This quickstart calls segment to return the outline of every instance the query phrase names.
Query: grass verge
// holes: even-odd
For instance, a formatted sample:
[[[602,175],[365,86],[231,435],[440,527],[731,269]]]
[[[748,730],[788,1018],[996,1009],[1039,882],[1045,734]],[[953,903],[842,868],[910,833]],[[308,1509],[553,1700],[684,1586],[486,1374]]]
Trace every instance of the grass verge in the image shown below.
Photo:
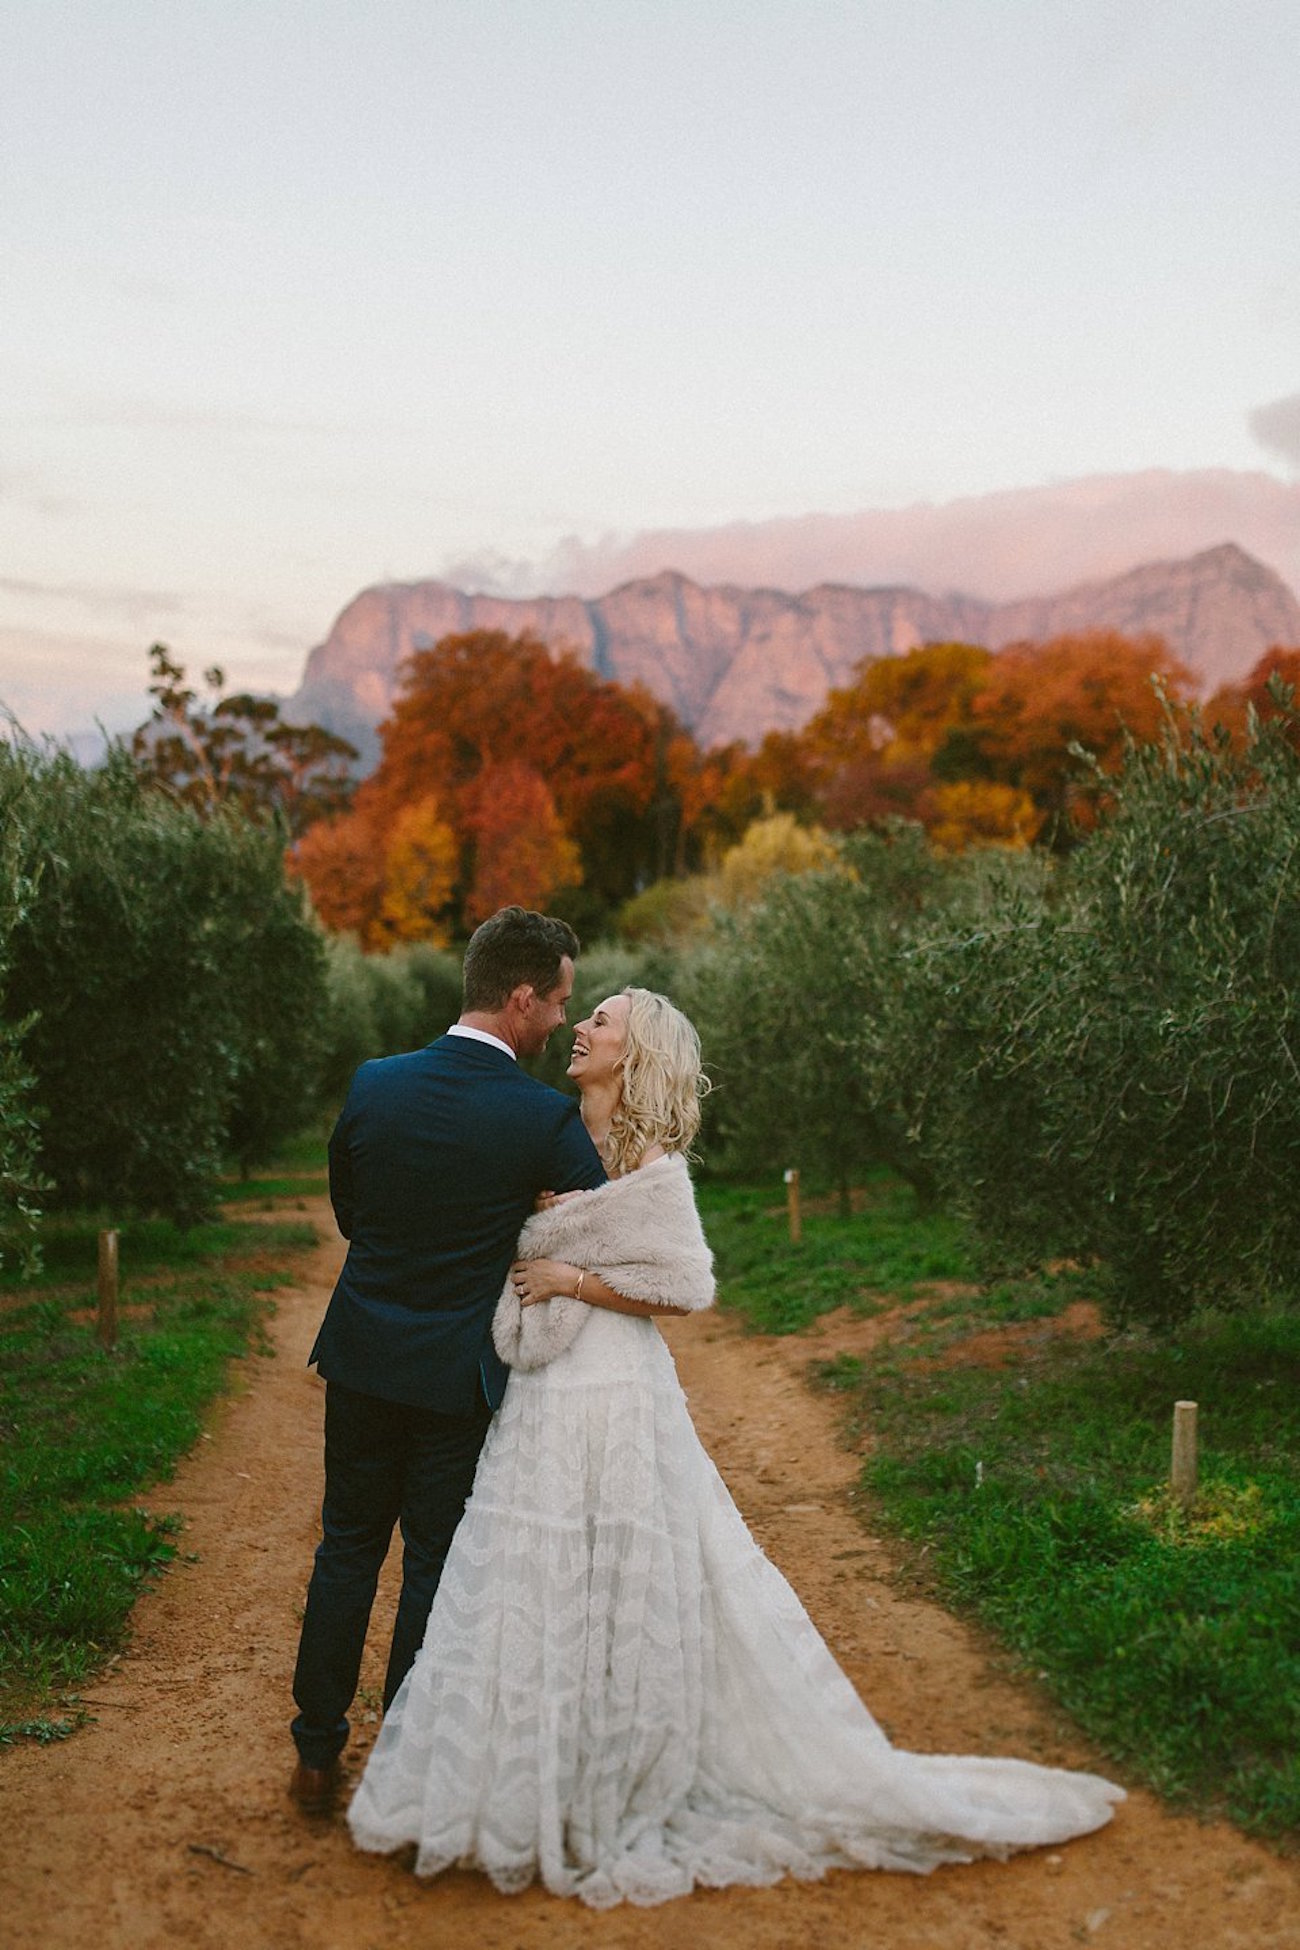
[[[818,1379],[842,1396],[850,1437],[869,1453],[862,1473],[875,1516],[907,1542],[911,1569],[931,1590],[992,1628],[1121,1768],[1176,1802],[1294,1845],[1300,1840],[1300,1317],[1292,1313],[1197,1317],[1171,1342],[1136,1333],[1088,1339],[1053,1324],[1071,1303],[1098,1295],[1097,1276],[1068,1272],[980,1289],[975,1283],[925,1294],[914,1278],[900,1281],[893,1297],[919,1301],[872,1352],[818,1363]],[[907,1192],[874,1188],[862,1214],[821,1223],[840,1232],[839,1250],[813,1230],[806,1269],[783,1235],[779,1188],[729,1188],[705,1201],[725,1302],[768,1331],[789,1331],[834,1305],[880,1308],[885,1266],[933,1265],[936,1221],[916,1213],[910,1254]],[[1167,1491],[1172,1403],[1182,1398],[1200,1403],[1200,1495],[1187,1516],[1171,1504]],[[940,1233],[955,1265],[963,1264],[959,1239]]]
[[[78,1690],[124,1643],[130,1609],[141,1589],[175,1554],[179,1519],[140,1503],[141,1493],[166,1480],[199,1435],[204,1412],[225,1385],[231,1361],[265,1350],[265,1323],[275,1289],[293,1278],[285,1262],[316,1242],[315,1228],[301,1221],[219,1221],[182,1232],[160,1220],[128,1223],[120,1228],[121,1285],[118,1346],[107,1353],[95,1337],[96,1217],[77,1215],[46,1221],[43,1271],[34,1283],[0,1283],[0,1743],[61,1738],[84,1717]]]

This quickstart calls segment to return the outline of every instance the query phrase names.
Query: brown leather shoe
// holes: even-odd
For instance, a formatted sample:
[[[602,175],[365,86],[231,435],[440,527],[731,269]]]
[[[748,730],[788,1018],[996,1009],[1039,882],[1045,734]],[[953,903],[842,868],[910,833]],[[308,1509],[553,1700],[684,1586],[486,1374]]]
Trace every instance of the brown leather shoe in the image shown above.
[[[315,1815],[331,1813],[337,1800],[341,1783],[340,1762],[336,1759],[323,1768],[312,1768],[299,1761],[295,1767],[288,1789],[290,1797],[304,1813]]]

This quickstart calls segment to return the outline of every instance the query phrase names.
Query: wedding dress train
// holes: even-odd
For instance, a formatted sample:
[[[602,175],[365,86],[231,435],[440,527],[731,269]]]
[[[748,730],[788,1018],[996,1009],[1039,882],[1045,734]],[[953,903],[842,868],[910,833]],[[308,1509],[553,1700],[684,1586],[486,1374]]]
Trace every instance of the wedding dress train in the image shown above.
[[[760,1884],[852,1866],[913,1871],[1077,1836],[1106,1823],[1123,1791],[1101,1778],[1008,1759],[918,1755],[893,1748],[841,1672],[790,1586],[757,1546],[696,1435],[668,1348],[651,1320],[596,1310],[572,1346],[547,1366],[513,1375],[481,1456],[473,1494],[447,1560],[421,1654],[388,1714],[347,1817],[357,1844],[382,1853],[415,1843],[417,1873],[474,1865],[509,1892],[534,1880],[595,1907],[664,1901],[700,1885]]]

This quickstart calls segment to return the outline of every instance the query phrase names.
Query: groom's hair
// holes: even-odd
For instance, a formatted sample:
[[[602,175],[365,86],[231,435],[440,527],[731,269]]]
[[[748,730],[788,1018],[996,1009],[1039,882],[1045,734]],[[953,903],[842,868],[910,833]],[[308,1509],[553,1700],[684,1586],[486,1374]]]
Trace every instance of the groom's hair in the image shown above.
[[[517,987],[528,985],[539,995],[549,994],[560,981],[562,959],[578,957],[579,941],[573,929],[561,919],[515,906],[502,908],[476,929],[466,948],[463,966],[463,1007],[465,1011],[499,1011]]]

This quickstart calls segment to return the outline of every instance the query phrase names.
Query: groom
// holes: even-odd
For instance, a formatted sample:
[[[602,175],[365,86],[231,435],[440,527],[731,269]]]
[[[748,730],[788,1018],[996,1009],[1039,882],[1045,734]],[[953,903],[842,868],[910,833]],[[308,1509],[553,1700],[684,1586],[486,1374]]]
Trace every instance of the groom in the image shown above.
[[[289,1791],[305,1812],[327,1812],[335,1797],[377,1577],[398,1521],[404,1542],[403,1579],[383,1695],[387,1710],[419,1648],[448,1547],[468,1497],[481,1445],[507,1376],[491,1342],[491,1321],[521,1227],[540,1192],[593,1188],[606,1175],[574,1103],[520,1071],[517,1058],[537,1056],[565,1018],[579,942],[569,926],[556,918],[508,906],[481,925],[465,950],[461,1020],[424,1050],[365,1063],[357,1072],[329,1145],[331,1201],[349,1251],[310,1358],[326,1382],[323,1531],[307,1596],[294,1681],[296,1764]]]

